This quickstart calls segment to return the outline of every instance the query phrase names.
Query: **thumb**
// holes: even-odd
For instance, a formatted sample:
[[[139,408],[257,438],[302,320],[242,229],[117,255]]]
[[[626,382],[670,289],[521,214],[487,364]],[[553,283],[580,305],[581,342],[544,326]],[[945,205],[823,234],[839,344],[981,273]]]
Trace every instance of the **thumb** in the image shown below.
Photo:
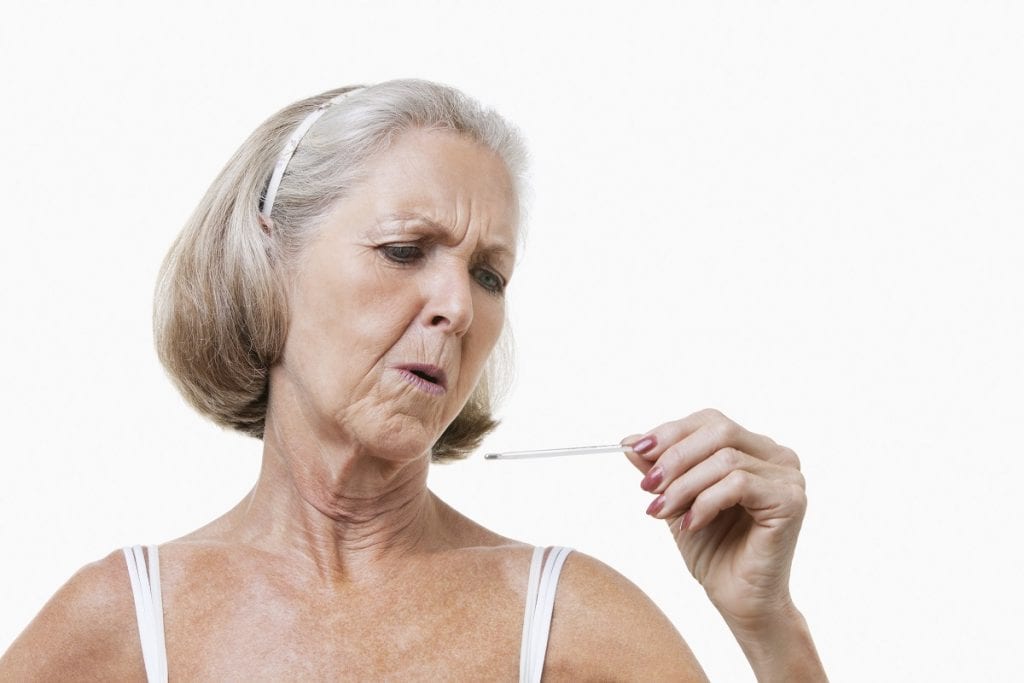
[[[626,449],[625,454],[626,458],[644,475],[652,468],[655,463],[647,460],[630,449]],[[620,445],[626,446],[630,446],[638,441],[644,434],[634,434],[624,438],[620,441]]]

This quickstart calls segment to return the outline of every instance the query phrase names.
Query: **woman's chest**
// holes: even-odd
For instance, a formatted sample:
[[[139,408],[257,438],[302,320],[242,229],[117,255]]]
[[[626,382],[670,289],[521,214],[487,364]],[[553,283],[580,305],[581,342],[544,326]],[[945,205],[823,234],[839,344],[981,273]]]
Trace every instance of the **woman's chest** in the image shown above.
[[[255,581],[228,591],[221,587],[206,591],[169,591],[165,601],[165,632],[170,678],[185,680],[439,680],[514,680],[518,675],[526,592],[501,581],[468,580],[463,576],[443,575],[330,595],[304,594]]]

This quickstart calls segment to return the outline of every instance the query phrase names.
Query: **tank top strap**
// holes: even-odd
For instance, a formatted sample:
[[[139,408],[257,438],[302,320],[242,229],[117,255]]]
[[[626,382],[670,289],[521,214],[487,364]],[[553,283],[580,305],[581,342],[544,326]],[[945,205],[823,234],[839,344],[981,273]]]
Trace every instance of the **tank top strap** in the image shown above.
[[[133,593],[139,634],[148,683],[167,683],[167,666],[158,552],[155,545],[146,546],[150,566],[147,571],[146,555],[140,545],[123,548]]]
[[[520,661],[520,683],[539,683],[544,664],[558,578],[565,560],[572,549],[559,546],[553,546],[545,559],[544,554],[545,548],[539,546],[534,548],[528,581]]]

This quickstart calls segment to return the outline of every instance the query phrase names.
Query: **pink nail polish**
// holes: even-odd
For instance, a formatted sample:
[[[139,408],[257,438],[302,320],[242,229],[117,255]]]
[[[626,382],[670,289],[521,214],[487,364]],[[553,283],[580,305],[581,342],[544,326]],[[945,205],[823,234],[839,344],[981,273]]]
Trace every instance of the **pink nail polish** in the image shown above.
[[[647,436],[636,443],[631,447],[634,452],[640,455],[645,454],[656,446],[657,442],[655,436]]]
[[[657,515],[663,507],[665,502],[665,498],[664,495],[660,495],[653,500],[647,509],[646,514],[651,515]]]
[[[683,530],[688,530],[690,525],[692,521],[692,508],[683,515],[681,522],[681,526]]]
[[[647,491],[653,492],[661,482],[663,478],[663,472],[661,466],[655,465],[645,476],[641,483],[641,488]]]

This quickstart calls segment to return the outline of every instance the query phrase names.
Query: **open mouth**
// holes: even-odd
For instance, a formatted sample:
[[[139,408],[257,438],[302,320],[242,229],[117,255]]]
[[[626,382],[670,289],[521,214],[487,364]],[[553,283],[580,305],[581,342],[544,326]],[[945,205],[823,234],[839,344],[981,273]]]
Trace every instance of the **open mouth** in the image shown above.
[[[421,378],[433,383],[438,383],[437,378],[423,371],[419,370],[410,370],[413,374]]]
[[[397,367],[407,379],[429,393],[436,394],[444,393],[446,389],[447,383],[446,374],[444,370],[436,366],[424,364],[408,364]]]

